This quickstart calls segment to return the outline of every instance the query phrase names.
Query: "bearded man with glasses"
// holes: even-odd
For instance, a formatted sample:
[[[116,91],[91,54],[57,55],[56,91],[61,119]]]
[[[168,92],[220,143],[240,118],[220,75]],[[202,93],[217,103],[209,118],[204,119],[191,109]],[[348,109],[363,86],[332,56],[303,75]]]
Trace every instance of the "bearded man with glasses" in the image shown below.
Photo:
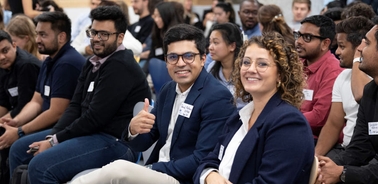
[[[319,134],[328,117],[331,105],[332,90],[334,82],[337,77],[342,70],[337,59],[330,51],[330,45],[336,34],[335,31],[335,25],[331,18],[321,15],[316,15],[305,18],[301,23],[301,26],[298,32],[294,32],[296,50],[304,65],[304,73],[306,76],[307,85],[303,91],[304,95],[304,101],[302,104],[300,109],[308,121],[311,127],[315,144],[316,145]]]
[[[115,183],[150,184],[161,183],[168,184],[193,183],[192,178],[201,160],[213,150],[227,119],[237,109],[232,104],[232,96],[228,89],[221,84],[203,68],[205,60],[205,39],[201,30],[193,26],[185,24],[180,24],[168,30],[164,37],[163,48],[169,74],[173,80],[163,86],[154,108],[150,113],[148,109],[149,104],[147,99],[143,110],[131,120],[129,128],[124,137],[132,149],[138,151],[145,151],[156,141],[156,145],[150,155],[145,167],[125,160],[118,160],[90,173],[73,180],[71,184]]]

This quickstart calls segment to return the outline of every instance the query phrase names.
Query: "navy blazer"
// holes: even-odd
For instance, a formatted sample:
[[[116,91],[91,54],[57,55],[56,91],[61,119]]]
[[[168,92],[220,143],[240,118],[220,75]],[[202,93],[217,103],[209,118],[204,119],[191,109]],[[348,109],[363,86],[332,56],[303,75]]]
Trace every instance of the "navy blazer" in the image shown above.
[[[280,94],[276,93],[269,101],[266,105],[256,121],[240,144],[236,153],[228,180],[235,184],[240,183],[264,183],[275,184],[308,183],[312,164],[314,156],[314,145],[311,130],[307,121],[299,110],[285,102],[280,98]],[[229,143],[242,124],[238,113],[235,113],[227,120],[224,132],[219,138],[219,142],[214,150],[206,157],[202,161],[194,176],[194,183],[199,183],[200,176],[202,171],[207,168],[214,168],[218,169],[220,164],[218,157],[220,150],[220,145],[224,146],[223,155]]]
[[[174,102],[176,95],[176,82],[172,81],[163,86],[154,108],[151,113],[156,116],[155,123],[153,127],[149,133],[139,135],[134,139],[128,143],[130,147],[136,151],[146,151],[156,140],[157,143],[151,154],[146,164],[152,164],[152,169],[165,173],[175,178],[181,183],[193,183],[192,178],[201,160],[213,150],[217,142],[217,138],[221,134],[226,121],[231,114],[236,111],[236,107],[232,103],[232,96],[228,89],[225,87],[203,69],[193,85],[185,101],[186,104],[194,105],[189,119],[179,114],[174,128],[171,146],[169,162],[158,162],[159,156],[159,152],[166,142],[168,128],[170,121]]]

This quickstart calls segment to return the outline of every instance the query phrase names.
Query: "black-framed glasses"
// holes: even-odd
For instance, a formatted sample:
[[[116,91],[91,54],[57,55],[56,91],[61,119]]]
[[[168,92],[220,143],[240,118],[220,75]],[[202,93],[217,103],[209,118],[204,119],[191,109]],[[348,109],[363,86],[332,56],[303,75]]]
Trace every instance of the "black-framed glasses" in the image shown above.
[[[267,60],[263,59],[258,59],[255,61],[255,65],[254,65],[257,72],[262,73],[266,71],[269,66],[274,66],[270,64],[269,63]],[[240,68],[245,71],[249,69],[251,66],[253,62],[250,58],[246,57],[244,57],[239,63]]]
[[[312,38],[317,38],[321,40],[326,39],[326,38],[319,36],[306,33],[303,34],[298,31],[295,31],[293,32],[295,40],[297,40],[301,37],[302,37],[304,41],[308,43],[312,41]]]
[[[193,63],[194,60],[196,55],[200,55],[200,53],[197,53],[187,52],[185,53],[180,55],[175,53],[171,53],[166,55],[165,58],[166,56],[166,62],[170,64],[175,65],[178,61],[180,57],[181,57],[183,61],[187,64]]]
[[[98,31],[91,29],[87,29],[86,31],[87,37],[92,38],[92,39],[97,35],[98,38],[103,41],[107,41],[108,40],[110,35],[117,34],[115,35],[119,34],[118,32],[112,33],[110,33],[106,31]]]

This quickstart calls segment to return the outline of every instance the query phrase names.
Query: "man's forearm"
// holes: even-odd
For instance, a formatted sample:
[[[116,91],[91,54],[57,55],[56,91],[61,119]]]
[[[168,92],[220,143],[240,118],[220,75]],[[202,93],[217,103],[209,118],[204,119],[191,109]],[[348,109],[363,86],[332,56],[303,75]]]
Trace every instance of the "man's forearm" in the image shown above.
[[[339,127],[327,122],[325,126],[323,127],[321,132],[318,138],[318,140],[317,144],[315,148],[315,154],[317,155],[321,155],[323,156],[327,154],[337,142],[339,138],[340,133],[343,127]]]
[[[45,111],[36,117],[36,118],[22,126],[22,128],[26,135],[34,132],[39,131],[46,128],[51,126],[52,125],[57,122],[63,113],[64,112],[53,112],[55,111],[50,109]]]
[[[27,123],[36,117],[41,112],[42,108],[41,104],[32,101],[28,103],[25,106],[17,116],[13,118],[18,124],[17,125],[17,126],[21,126]]]

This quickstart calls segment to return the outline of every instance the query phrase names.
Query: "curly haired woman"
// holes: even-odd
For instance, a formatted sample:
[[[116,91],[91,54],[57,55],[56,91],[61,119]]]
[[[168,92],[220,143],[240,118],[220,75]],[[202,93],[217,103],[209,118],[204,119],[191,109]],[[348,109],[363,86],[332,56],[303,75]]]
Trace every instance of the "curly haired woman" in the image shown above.
[[[226,123],[223,134],[219,137],[219,141],[213,152],[203,159],[194,177],[194,183],[273,183],[308,183],[314,156],[314,145],[311,130],[305,118],[299,110],[303,95],[304,76],[302,74],[302,66],[294,49],[281,35],[275,32],[269,32],[261,36],[252,38],[242,47],[235,65],[236,69],[233,74],[236,90],[236,96],[249,103],[238,112],[230,116]]]

